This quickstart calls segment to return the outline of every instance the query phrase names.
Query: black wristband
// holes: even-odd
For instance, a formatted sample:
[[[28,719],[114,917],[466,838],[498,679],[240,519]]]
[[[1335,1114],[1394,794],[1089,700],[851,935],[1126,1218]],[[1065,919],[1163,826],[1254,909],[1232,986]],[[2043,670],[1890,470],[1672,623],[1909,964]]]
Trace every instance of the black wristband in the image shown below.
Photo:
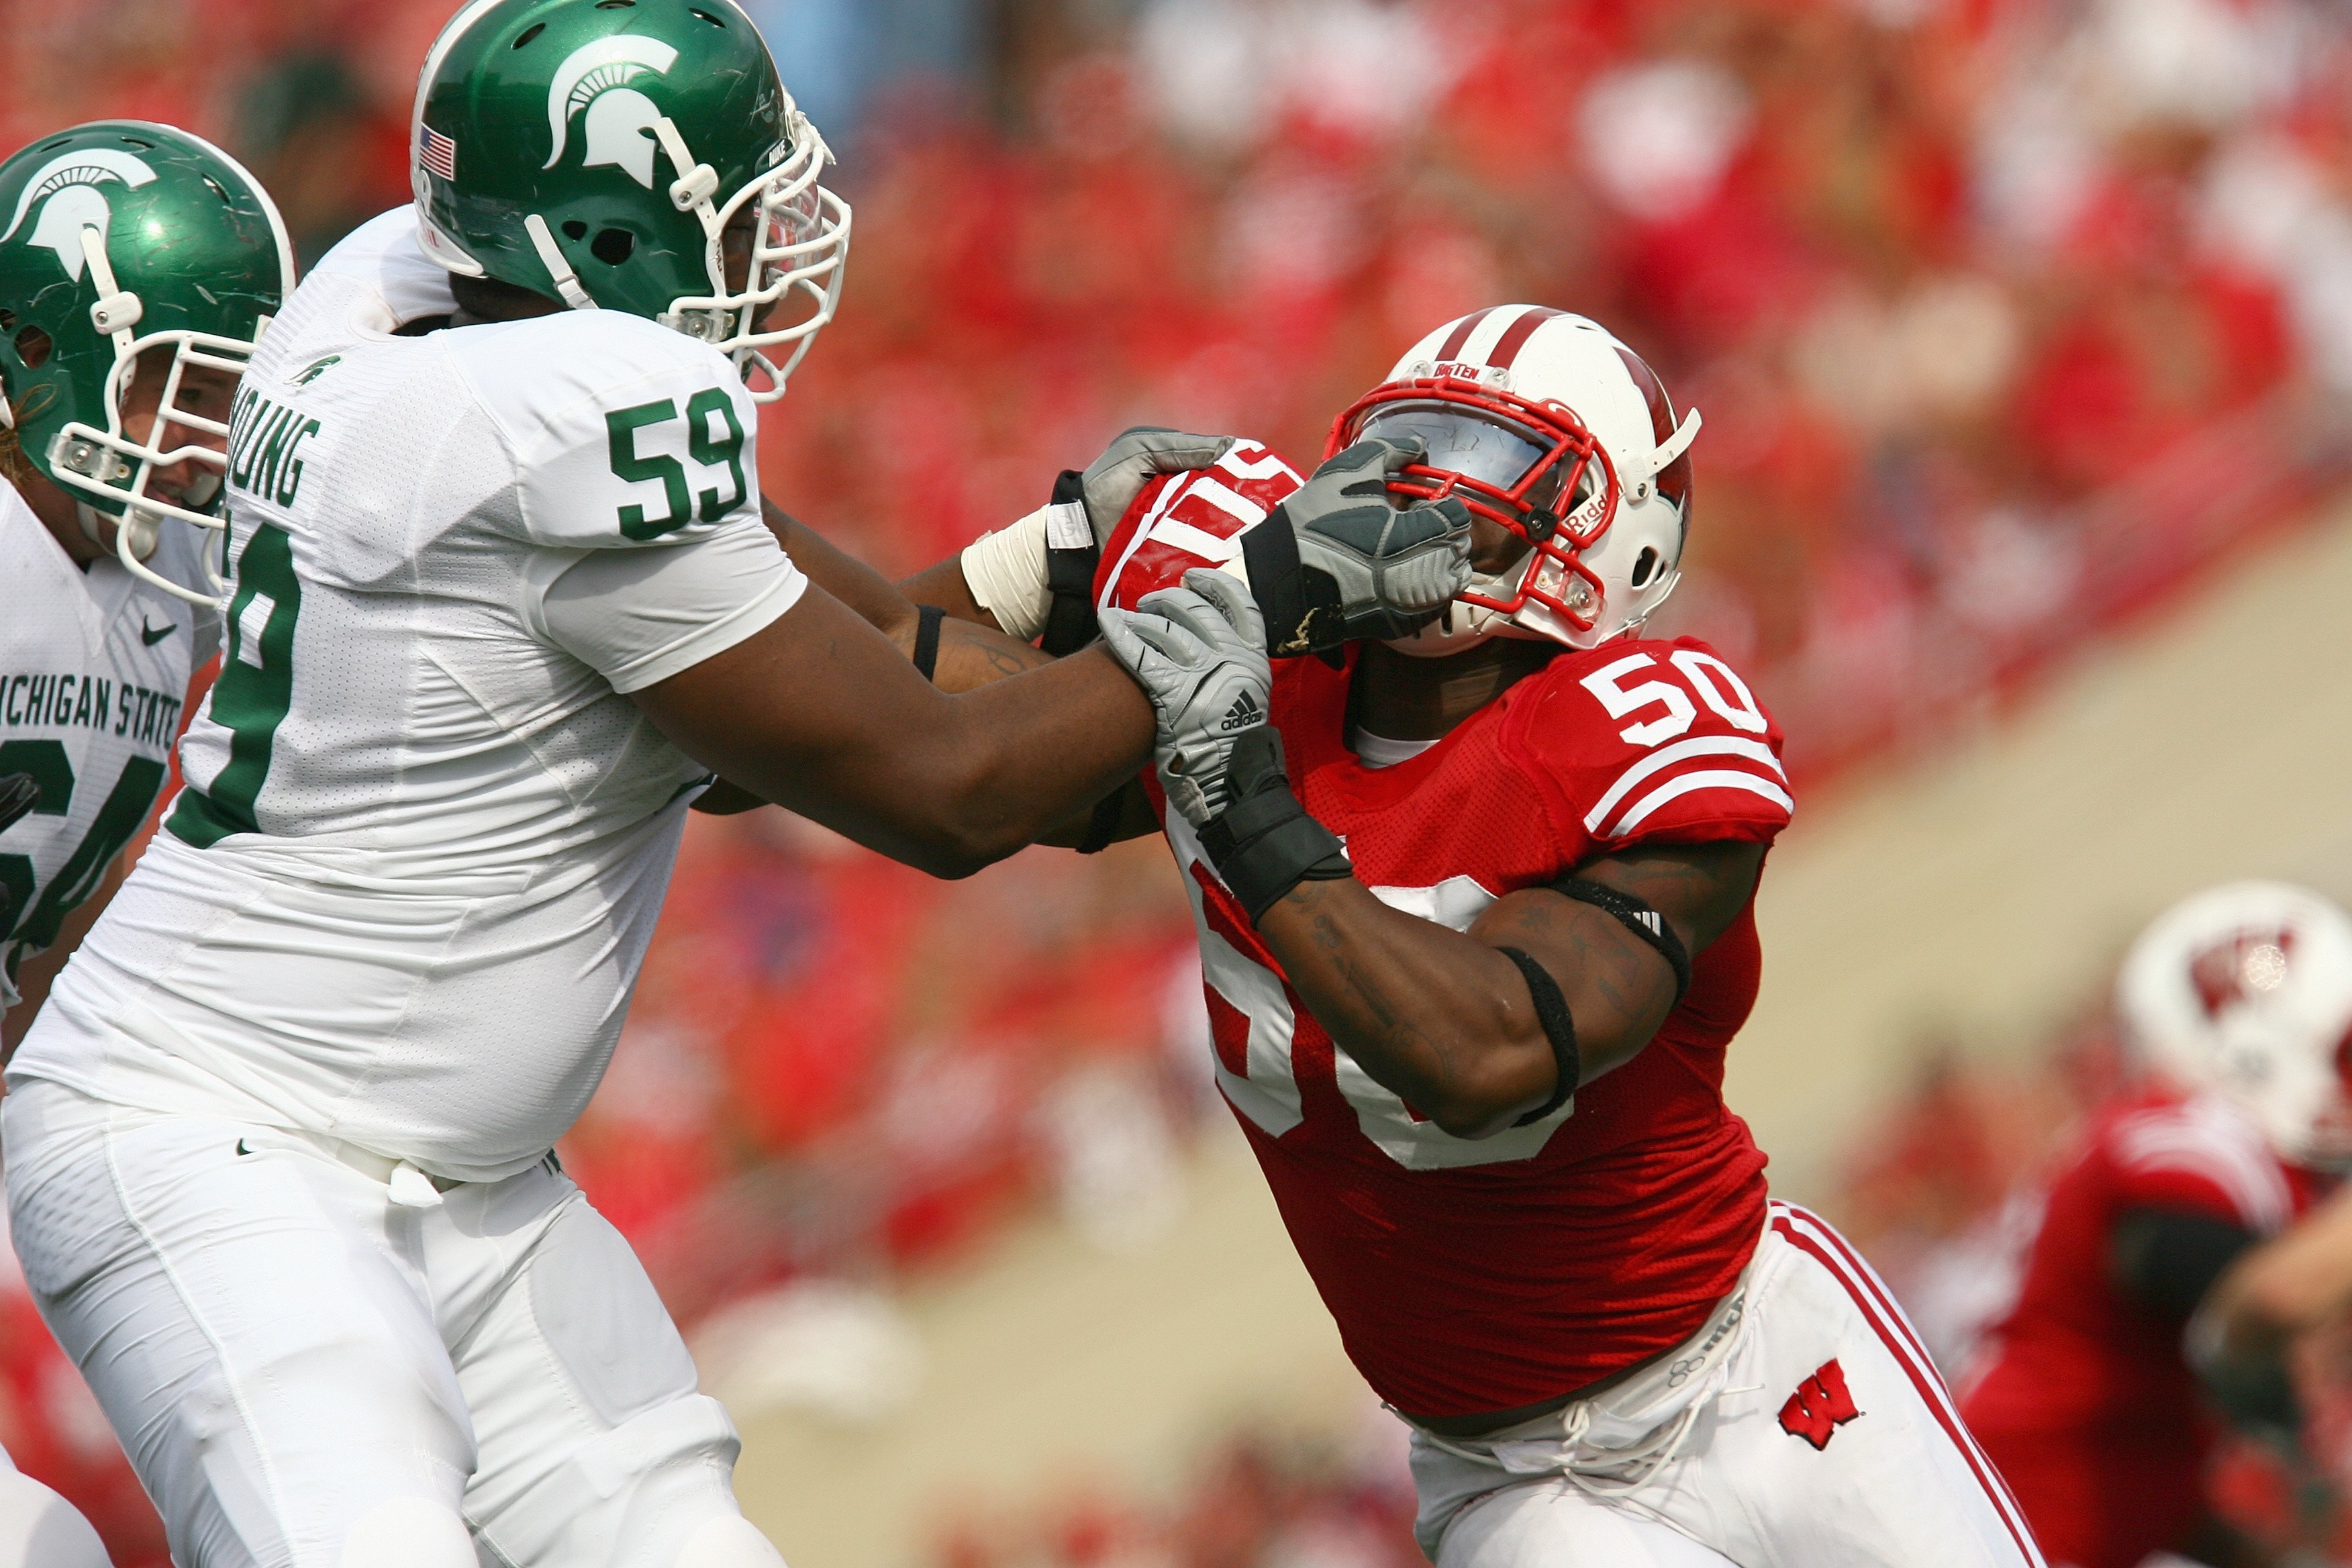
[[[928,681],[935,680],[937,660],[945,613],[939,605],[919,605],[919,624],[911,659],[919,673]]]
[[[1571,1098],[1580,1083],[1581,1062],[1571,1017],[1557,983],[1537,960],[1519,949],[1506,947],[1497,949],[1519,969],[1528,987],[1538,1017],[1555,1056],[1557,1076],[1554,1092],[1539,1106],[1516,1120],[1513,1126],[1528,1126],[1550,1115]]]
[[[1675,1000],[1678,1005],[1688,990],[1692,980],[1692,963],[1686,949],[1665,918],[1641,898],[1590,880],[1570,877],[1549,884],[1549,889],[1598,909],[1618,920],[1626,929],[1659,953],[1670,965],[1676,983]]]
[[[1304,809],[1287,783],[1280,735],[1268,724],[1244,732],[1234,742],[1227,768],[1228,805],[1200,830],[1200,840],[1221,878],[1241,903],[1253,923],[1303,880],[1341,880],[1353,875],[1339,840]]]
[[[1039,647],[1049,655],[1057,658],[1080,650],[1094,640],[1098,631],[1093,592],[1100,553],[1089,528],[1087,543],[1081,547],[1046,548],[1049,607]],[[1055,480],[1052,499],[1054,506],[1084,505],[1083,476],[1075,470],[1064,470]]]
[[[1123,820],[1127,787],[1123,787],[1096,803],[1086,837],[1076,847],[1076,852],[1082,855],[1097,854],[1109,846]]]

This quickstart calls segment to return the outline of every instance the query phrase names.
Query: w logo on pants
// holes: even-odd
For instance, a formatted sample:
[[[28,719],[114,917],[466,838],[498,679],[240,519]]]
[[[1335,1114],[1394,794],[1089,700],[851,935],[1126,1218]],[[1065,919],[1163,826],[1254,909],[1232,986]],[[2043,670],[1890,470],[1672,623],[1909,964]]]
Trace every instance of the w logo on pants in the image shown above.
[[[1833,1357],[1801,1384],[1778,1414],[1782,1429],[1806,1440],[1817,1450],[1825,1448],[1836,1428],[1862,1415],[1853,1403],[1839,1363]]]

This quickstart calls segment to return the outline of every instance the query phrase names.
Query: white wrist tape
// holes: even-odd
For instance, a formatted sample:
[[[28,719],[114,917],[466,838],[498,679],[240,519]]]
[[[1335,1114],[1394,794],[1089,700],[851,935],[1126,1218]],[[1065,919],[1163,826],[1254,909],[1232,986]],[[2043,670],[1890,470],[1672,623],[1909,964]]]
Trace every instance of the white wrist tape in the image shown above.
[[[1026,642],[1043,631],[1052,600],[1047,572],[1049,505],[1031,513],[1005,528],[984,535],[961,552],[961,567],[974,601],[991,613],[1006,634]]]

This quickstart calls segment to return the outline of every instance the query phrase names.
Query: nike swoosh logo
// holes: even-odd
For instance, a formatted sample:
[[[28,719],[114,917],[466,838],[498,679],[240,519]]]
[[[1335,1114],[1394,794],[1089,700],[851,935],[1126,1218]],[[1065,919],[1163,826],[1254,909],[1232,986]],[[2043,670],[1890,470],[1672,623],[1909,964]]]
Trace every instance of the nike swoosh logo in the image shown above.
[[[158,629],[149,627],[142,616],[142,635],[143,643],[150,647],[155,646],[171,636],[179,629],[177,623],[167,624],[165,627]]]

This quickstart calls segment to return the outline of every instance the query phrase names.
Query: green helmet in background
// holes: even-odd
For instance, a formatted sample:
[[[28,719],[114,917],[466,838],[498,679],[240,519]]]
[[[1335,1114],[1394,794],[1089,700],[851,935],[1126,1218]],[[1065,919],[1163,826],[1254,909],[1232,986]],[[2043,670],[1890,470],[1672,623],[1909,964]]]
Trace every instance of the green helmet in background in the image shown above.
[[[454,274],[494,279],[584,309],[607,308],[650,319],[706,342],[733,358],[759,402],[772,401],[837,304],[850,227],[848,206],[817,182],[831,154],[782,85],[765,42],[735,0],[472,0],[445,26],[422,71],[413,125],[412,174],[425,251]]]
[[[116,552],[140,577],[184,598],[209,599],[146,568],[164,515],[217,531],[224,454],[199,445],[159,446],[175,426],[227,441],[227,425],[180,405],[185,372],[196,365],[240,376],[261,333],[296,283],[291,244],[269,195],[236,161],[201,138],[172,127],[140,121],[100,121],[38,140],[0,163],[0,410],[33,466],[79,500],[84,531],[101,540],[100,517],[118,518]],[[143,441],[124,429],[124,399],[137,375],[163,376],[161,410]],[[176,502],[151,488],[156,473],[193,460],[214,471]]]

